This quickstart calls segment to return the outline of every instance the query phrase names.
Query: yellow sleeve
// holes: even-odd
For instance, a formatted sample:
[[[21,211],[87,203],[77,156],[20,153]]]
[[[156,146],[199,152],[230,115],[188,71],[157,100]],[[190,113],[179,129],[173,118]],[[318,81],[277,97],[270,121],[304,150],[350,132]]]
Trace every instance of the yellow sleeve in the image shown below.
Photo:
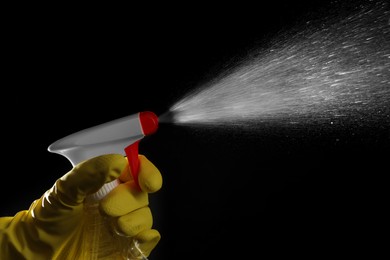
[[[74,243],[74,239],[70,244],[71,238],[76,239],[79,237],[74,235],[79,231],[77,229],[66,232],[60,232],[64,229],[55,230],[50,228],[50,223],[49,223],[41,218],[46,216],[34,216],[34,212],[41,215],[41,204],[45,196],[42,196],[42,198],[33,202],[29,210],[25,210],[18,212],[14,217],[0,217],[0,259],[8,260],[29,259],[33,260],[64,259],[66,258],[58,258],[62,251],[64,253],[64,247],[68,247],[67,253],[74,254],[78,254],[78,249],[74,246],[80,243]],[[69,239],[63,240],[59,240],[58,237],[66,237]],[[65,236],[60,234],[69,233]]]

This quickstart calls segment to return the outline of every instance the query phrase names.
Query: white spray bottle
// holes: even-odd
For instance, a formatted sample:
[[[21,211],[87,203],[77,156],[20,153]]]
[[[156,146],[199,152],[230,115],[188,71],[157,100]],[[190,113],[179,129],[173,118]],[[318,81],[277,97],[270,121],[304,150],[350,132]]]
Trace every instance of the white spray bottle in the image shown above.
[[[152,112],[144,111],[79,131],[56,141],[47,148],[50,152],[59,154],[65,156],[71,163],[74,166],[83,161],[99,155],[114,153],[126,155],[127,157],[133,178],[139,189],[138,176],[139,165],[138,154],[138,146],[143,137],[152,134],[157,131],[158,125],[158,117]],[[118,179],[106,184],[97,192],[88,196],[85,201],[87,231],[84,240],[85,247],[83,250],[93,259],[147,259],[139,249],[137,241],[131,239],[109,228],[104,217],[100,215],[98,207],[99,201],[101,199],[120,183]]]

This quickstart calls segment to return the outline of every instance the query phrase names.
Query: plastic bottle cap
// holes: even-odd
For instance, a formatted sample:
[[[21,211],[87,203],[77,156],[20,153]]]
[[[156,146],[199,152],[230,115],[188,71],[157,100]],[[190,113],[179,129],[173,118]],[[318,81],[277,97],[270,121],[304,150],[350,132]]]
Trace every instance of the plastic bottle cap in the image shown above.
[[[119,185],[119,180],[117,179],[115,180],[110,182],[103,185],[97,192],[92,194],[87,197],[88,201],[95,202],[93,201],[98,201],[105,197],[109,192]]]

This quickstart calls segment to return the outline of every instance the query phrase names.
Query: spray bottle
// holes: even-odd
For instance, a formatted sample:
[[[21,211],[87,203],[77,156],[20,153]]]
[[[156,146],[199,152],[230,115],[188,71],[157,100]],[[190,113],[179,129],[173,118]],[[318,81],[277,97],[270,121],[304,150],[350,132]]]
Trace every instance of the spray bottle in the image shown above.
[[[73,167],[80,162],[99,155],[114,153],[126,155],[128,160],[132,175],[137,187],[140,189],[138,181],[139,160],[138,159],[138,146],[143,137],[154,133],[158,127],[158,117],[152,112],[144,111],[79,131],[56,141],[48,147],[48,151],[65,156],[71,163]],[[140,250],[136,241],[120,233],[108,223],[109,219],[101,215],[98,208],[99,201],[114,188],[119,184],[119,180],[115,180],[107,183],[97,192],[88,196],[85,201],[86,222],[83,250],[87,254],[89,258],[84,257],[81,259],[147,259],[145,255]]]

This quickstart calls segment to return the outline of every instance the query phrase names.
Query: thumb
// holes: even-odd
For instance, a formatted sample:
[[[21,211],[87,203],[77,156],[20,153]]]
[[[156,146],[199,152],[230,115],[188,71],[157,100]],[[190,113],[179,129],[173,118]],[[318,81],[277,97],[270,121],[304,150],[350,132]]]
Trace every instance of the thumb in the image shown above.
[[[57,193],[66,204],[78,204],[82,203],[86,196],[98,191],[104,184],[118,178],[127,164],[127,160],[123,155],[117,154],[109,154],[107,155],[98,156],[80,163],[74,167],[71,171],[59,179],[56,183]]]

